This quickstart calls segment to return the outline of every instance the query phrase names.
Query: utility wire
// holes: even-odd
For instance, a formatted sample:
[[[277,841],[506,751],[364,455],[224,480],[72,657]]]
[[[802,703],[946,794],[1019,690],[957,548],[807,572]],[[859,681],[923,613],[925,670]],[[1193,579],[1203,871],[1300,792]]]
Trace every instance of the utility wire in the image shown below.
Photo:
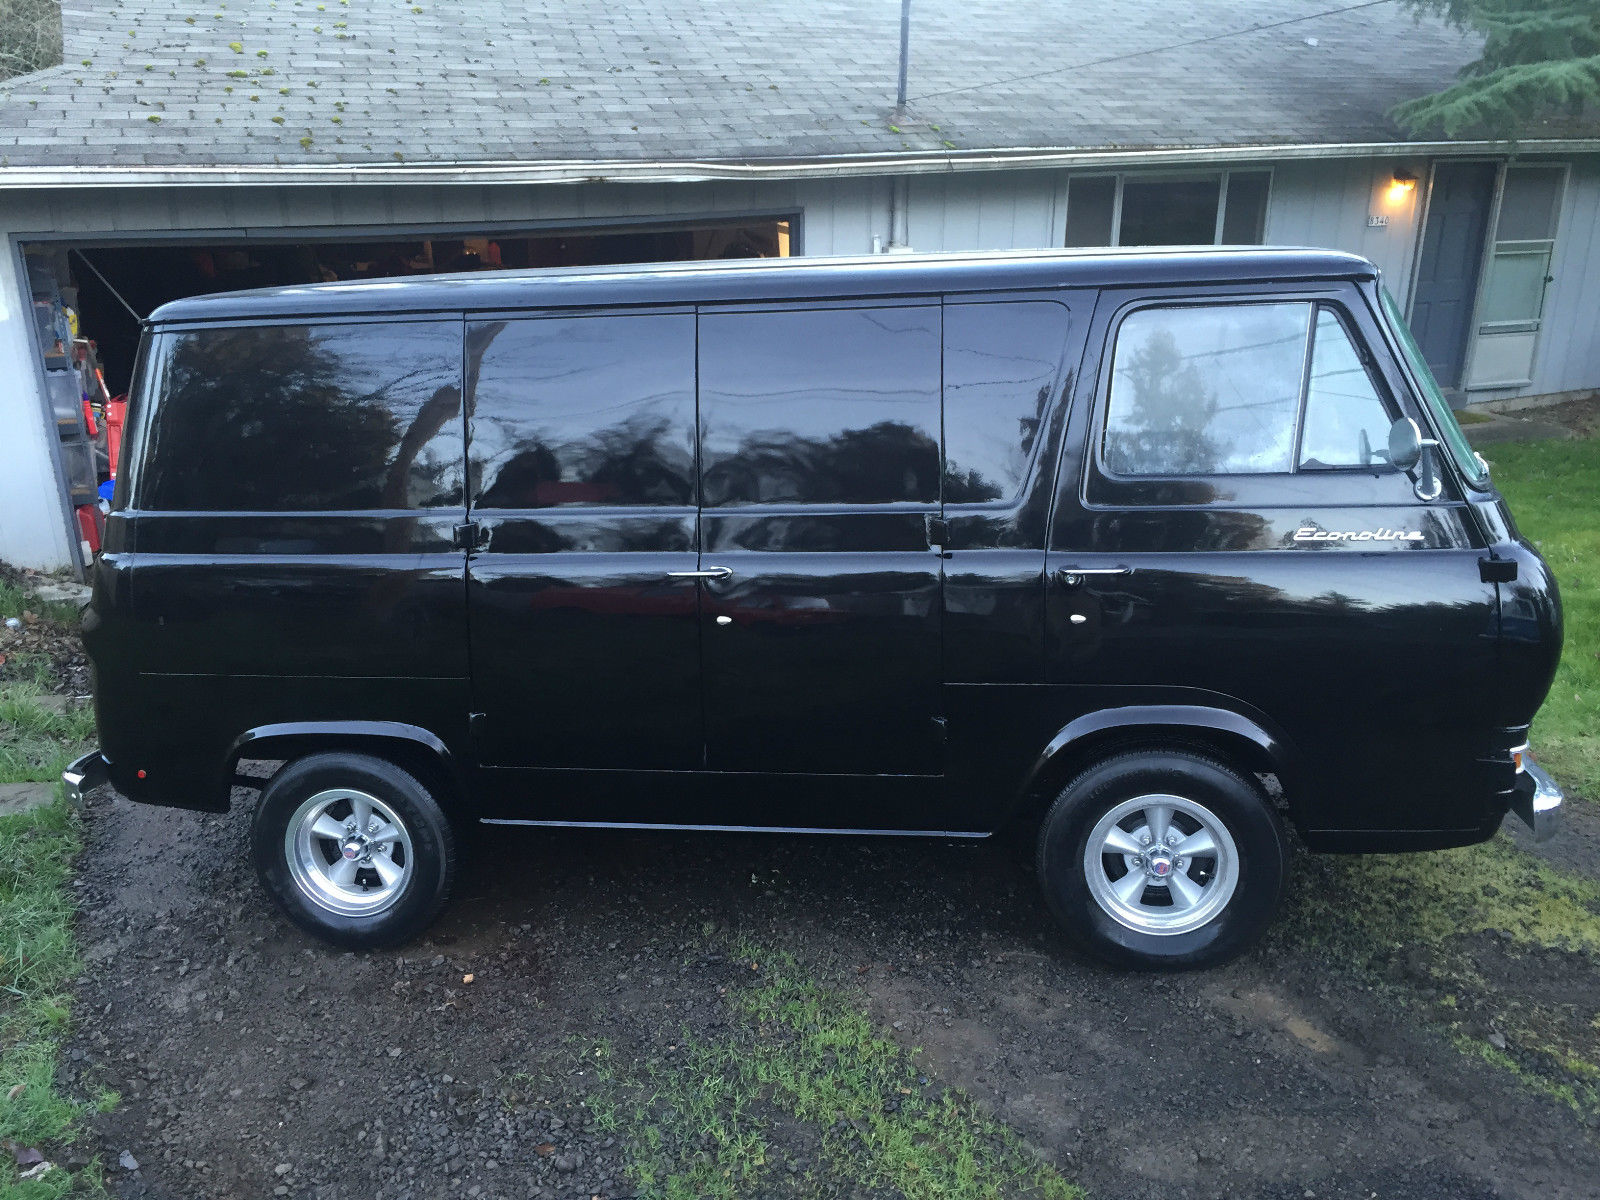
[[[1389,4],[1396,0],[1367,0],[1363,2],[1206,36],[1049,69],[1043,71],[927,93],[910,98],[912,102],[979,90],[1042,78],[1050,75],[1128,60],[1173,50],[1206,44],[1242,35],[1270,30],[1331,16]]]

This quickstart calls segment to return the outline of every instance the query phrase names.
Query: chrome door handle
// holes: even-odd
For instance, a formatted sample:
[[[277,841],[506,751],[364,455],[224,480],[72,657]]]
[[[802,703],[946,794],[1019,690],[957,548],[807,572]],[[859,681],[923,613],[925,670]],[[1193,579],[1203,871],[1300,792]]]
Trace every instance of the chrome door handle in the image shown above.
[[[1124,564],[1113,567],[1063,567],[1056,571],[1057,578],[1065,587],[1079,587],[1088,576],[1121,576],[1133,573],[1133,568]]]
[[[704,570],[667,572],[668,576],[672,578],[683,578],[724,580],[730,578],[734,573],[731,568],[723,566],[715,566]]]

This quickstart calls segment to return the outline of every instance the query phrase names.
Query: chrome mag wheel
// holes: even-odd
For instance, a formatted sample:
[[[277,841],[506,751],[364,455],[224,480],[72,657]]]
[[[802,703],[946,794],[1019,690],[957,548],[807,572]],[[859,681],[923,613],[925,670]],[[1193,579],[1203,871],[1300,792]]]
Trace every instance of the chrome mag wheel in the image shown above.
[[[1100,818],[1088,836],[1084,856],[1084,869],[1089,891],[1100,907],[1121,925],[1141,933],[1170,936],[1196,931],[1216,917],[1232,898],[1239,882],[1239,855],[1233,839],[1219,818],[1202,804],[1173,794],[1146,794],[1118,803]]]
[[[288,822],[283,845],[291,877],[303,894],[317,906],[344,917],[370,917],[386,911],[399,899],[412,878],[414,857],[410,833],[393,808],[370,794],[354,789],[336,788],[318,792],[302,802]]]

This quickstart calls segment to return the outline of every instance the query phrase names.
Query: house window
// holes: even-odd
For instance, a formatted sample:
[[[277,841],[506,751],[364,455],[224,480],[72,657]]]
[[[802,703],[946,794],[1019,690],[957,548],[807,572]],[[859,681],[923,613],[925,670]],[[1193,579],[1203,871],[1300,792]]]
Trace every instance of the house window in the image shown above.
[[[1235,245],[1262,243],[1271,173],[1264,171],[1227,171],[1200,175],[1119,175],[1074,177],[1069,181],[1066,246]]]

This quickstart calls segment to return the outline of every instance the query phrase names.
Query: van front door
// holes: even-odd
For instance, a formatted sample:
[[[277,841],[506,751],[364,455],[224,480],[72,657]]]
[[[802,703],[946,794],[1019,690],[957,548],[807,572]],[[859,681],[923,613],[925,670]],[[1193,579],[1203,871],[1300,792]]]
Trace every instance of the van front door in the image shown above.
[[[940,309],[935,303],[701,310],[699,335],[703,551],[700,556],[707,767],[714,771],[826,775],[935,776],[942,774],[940,554],[929,546],[929,521],[939,515],[940,427]],[[783,824],[871,826],[902,819],[831,804],[827,787],[817,786],[814,805],[792,811]]]
[[[1497,606],[1494,585],[1480,578],[1483,537],[1453,479],[1432,499],[1419,498],[1412,479],[1379,456],[1394,417],[1428,421],[1385,353],[1368,295],[1350,283],[1281,296],[1102,295],[1090,344],[1105,348],[1098,365],[1086,371],[1067,440],[1048,555],[1048,673],[1081,711],[1128,706],[1213,706],[1245,715],[1286,742],[1305,768],[1295,800],[1304,829],[1436,831],[1481,826],[1485,813],[1463,811],[1492,715]]]
[[[645,314],[486,318],[467,323],[468,459],[476,546],[469,560],[468,587],[475,744],[479,765],[492,768],[577,768],[618,772],[698,769],[702,763],[695,486],[694,314],[658,311]],[[515,789],[500,816],[582,820],[608,815],[560,785]]]

